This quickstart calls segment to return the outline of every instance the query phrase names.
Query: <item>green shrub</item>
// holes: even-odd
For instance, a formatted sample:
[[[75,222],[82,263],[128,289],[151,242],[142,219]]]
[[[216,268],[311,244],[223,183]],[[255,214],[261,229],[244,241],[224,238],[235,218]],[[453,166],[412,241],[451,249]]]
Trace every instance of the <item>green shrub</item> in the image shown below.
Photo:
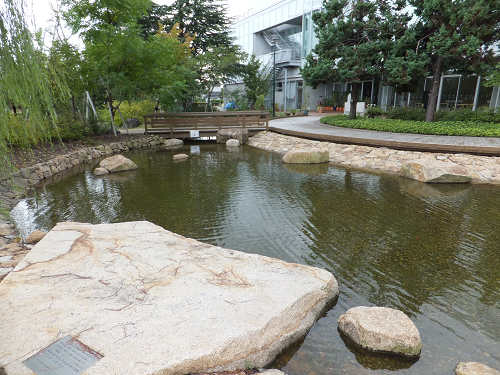
[[[138,101],[122,102],[120,105],[120,110],[125,120],[129,118],[137,117],[142,123],[143,120],[143,116],[147,114],[153,113],[156,105],[156,101],[149,99],[143,99],[145,100]],[[108,107],[97,110],[99,119],[104,122],[110,124],[110,115]],[[115,114],[114,121],[115,125],[120,127],[124,125],[117,110]],[[115,101],[113,105],[117,105],[119,103]]]
[[[435,121],[470,121],[481,122],[496,123],[500,123],[500,113],[494,113],[494,109],[484,108],[480,108],[475,111],[466,108],[462,109],[441,110],[436,112],[434,117]]]
[[[385,116],[390,119],[396,119],[412,121],[425,121],[425,111],[423,108],[403,107],[395,107],[389,109],[385,111]]]
[[[367,108],[367,111],[368,117],[372,118],[384,116],[386,112],[381,108],[376,106],[371,106]]]
[[[320,122],[336,126],[351,128],[392,132],[420,134],[443,135],[471,136],[484,137],[500,137],[500,124],[496,123],[465,121],[441,121],[429,122],[405,120],[393,119],[381,119],[359,118],[355,120],[349,120],[347,116],[338,115],[334,116],[321,117]]]

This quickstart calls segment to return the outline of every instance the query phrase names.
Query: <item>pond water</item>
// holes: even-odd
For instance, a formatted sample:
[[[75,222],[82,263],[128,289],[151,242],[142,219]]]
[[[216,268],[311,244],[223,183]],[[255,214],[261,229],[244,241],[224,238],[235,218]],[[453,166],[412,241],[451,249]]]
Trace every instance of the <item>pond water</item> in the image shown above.
[[[82,166],[39,187],[35,194],[21,202],[12,213],[24,235],[34,229],[50,230],[59,221],[75,221],[96,223],[147,220],[179,234],[212,244],[327,269],[336,276],[340,287],[340,297],[318,321],[303,341],[286,351],[273,365],[290,374],[404,374],[451,374],[459,361],[479,361],[500,371],[500,188],[492,186],[427,185],[388,174],[368,173],[325,165],[307,166],[282,165],[280,155],[246,147],[230,152],[220,145],[201,143],[201,152],[184,162],[174,163],[171,155],[181,152],[190,153],[189,145],[177,151],[151,150],[126,154],[139,166],[139,170],[94,178],[91,165]],[[348,309],[359,305],[394,307],[406,313],[419,329],[424,348],[419,359],[410,361],[391,356],[358,352],[338,334],[337,318]]]

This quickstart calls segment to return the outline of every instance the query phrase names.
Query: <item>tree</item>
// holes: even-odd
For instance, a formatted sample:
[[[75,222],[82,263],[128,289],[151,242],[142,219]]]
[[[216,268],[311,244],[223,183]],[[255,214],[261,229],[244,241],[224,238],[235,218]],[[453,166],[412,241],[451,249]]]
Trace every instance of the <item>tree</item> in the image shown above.
[[[166,29],[178,25],[179,30],[178,37],[179,41],[184,43],[191,38],[191,51],[193,58],[188,62],[190,69],[196,73],[196,77],[188,83],[188,88],[182,102],[183,107],[188,110],[195,96],[205,93],[210,95],[216,84],[222,84],[230,82],[243,73],[243,62],[245,55],[235,43],[235,38],[230,36],[229,30],[231,19],[226,13],[226,8],[220,0],[177,0],[168,6],[152,6],[149,10],[148,16],[139,21],[144,35],[150,34],[158,22],[165,24]]]
[[[64,0],[68,8],[64,14],[66,20],[75,32],[81,32],[85,45],[84,55],[86,62],[86,74],[89,80],[99,82],[106,91],[107,101],[112,120],[121,102],[125,100],[131,100],[140,95],[159,95],[166,107],[175,105],[175,100],[181,97],[188,74],[183,62],[190,54],[190,37],[183,44],[178,41],[179,29],[174,26],[170,33],[165,32],[162,26],[155,36],[141,37],[137,19],[145,15],[150,4],[150,0],[128,0],[124,3],[113,0],[80,0],[76,1]],[[119,104],[114,105],[115,99]]]
[[[51,83],[47,75],[46,57],[41,50],[40,33],[36,36],[32,34],[28,28],[24,0],[6,0],[0,7],[0,176],[5,177],[12,167],[8,155],[9,146],[16,144],[27,147],[40,141],[51,141],[51,132],[57,129],[57,116],[54,106],[54,94],[68,97],[67,87],[56,76]]]
[[[316,88],[318,84],[330,81],[352,82],[352,87],[350,119],[356,118],[356,107],[359,88],[362,80],[374,77],[382,77],[385,72],[385,63],[394,51],[396,42],[404,35],[405,28],[412,17],[405,10],[407,3],[403,0],[398,0],[393,3],[361,0],[323,0],[324,10],[313,14],[313,19],[318,42],[313,51],[315,55],[311,54],[307,57],[307,61],[301,73],[307,84]]]
[[[262,67],[261,63],[253,53],[245,68],[245,74],[243,78],[245,86],[245,93],[248,99],[252,103],[256,103],[258,98],[262,95],[265,97],[270,90],[270,81],[272,70],[267,69]]]
[[[233,82],[237,76],[241,76],[244,72],[245,66],[243,62],[247,54],[243,52],[239,46],[233,44],[231,45],[214,47],[213,49],[195,57],[198,64],[197,70],[201,72],[200,79],[200,85],[205,92],[206,90],[208,97],[208,107],[211,108],[210,103],[211,94],[217,84],[227,84]]]
[[[180,42],[185,42],[188,37],[195,38],[192,42],[192,54],[196,56],[217,47],[228,46],[234,44],[234,39],[229,34],[231,22],[231,18],[227,16],[227,9],[221,0],[175,0],[170,6],[162,6],[154,5],[149,8],[148,16],[139,21],[144,33],[151,33],[159,23],[164,24],[167,29],[171,29],[177,23],[181,31],[179,38]]]
[[[492,68],[495,47],[500,39],[500,0],[408,0],[414,8],[417,21],[407,32],[417,36],[415,45],[416,59],[423,59],[429,62],[427,69],[431,71],[432,77],[432,83],[426,113],[426,121],[433,121],[436,109],[442,72],[452,70],[458,73],[473,73],[483,74]]]

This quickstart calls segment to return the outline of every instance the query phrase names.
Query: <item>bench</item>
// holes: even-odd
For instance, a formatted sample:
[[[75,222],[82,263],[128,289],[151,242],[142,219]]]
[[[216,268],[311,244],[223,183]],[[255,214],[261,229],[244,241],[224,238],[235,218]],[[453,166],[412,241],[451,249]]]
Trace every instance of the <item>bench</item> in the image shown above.
[[[253,135],[260,131],[268,130],[269,124],[269,117],[268,113],[253,111],[231,111],[227,112],[198,112],[176,113],[157,113],[149,114],[144,116],[145,134],[150,135],[160,135],[166,138],[192,138],[192,131],[198,131],[200,137],[207,137],[216,136],[218,131],[222,129],[237,128],[248,129],[250,134]]]

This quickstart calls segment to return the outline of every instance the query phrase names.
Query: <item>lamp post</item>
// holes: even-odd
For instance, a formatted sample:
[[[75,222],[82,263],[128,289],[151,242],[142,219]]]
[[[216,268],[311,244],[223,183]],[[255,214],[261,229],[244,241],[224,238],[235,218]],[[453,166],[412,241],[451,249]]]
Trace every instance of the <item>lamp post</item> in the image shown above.
[[[273,118],[276,117],[275,108],[275,102],[276,82],[276,58],[275,60],[276,44],[277,37],[275,34],[272,38],[273,46],[273,77],[272,96],[272,108]]]

